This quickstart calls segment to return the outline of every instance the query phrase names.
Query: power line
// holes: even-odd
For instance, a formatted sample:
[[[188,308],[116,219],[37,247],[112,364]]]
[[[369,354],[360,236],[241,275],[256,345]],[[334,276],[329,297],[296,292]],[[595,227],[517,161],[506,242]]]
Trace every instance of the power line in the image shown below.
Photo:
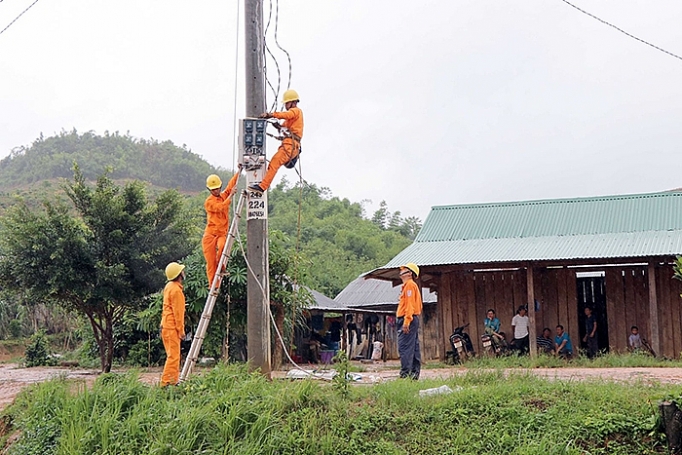
[[[668,51],[649,42],[637,37],[610,23],[582,9],[566,0],[560,0],[563,2],[584,14],[589,16],[604,24],[613,28],[629,37],[660,51],[671,56],[680,60],[682,60],[682,57],[678,55]]]
[[[238,80],[239,58],[240,15],[240,6],[241,2],[237,0],[236,17],[236,22],[235,27],[236,31],[235,42],[234,85],[233,102],[233,112],[232,157],[232,166],[233,172],[236,167],[236,145],[238,140],[237,129],[238,120],[237,119],[237,100]]]
[[[1,35],[3,33],[12,25],[24,14],[40,0],[36,0],[24,10],[13,20],[3,29],[0,32]]]
[[[292,62],[291,57],[288,51],[287,51],[279,44],[278,39],[278,30],[279,8],[279,0],[276,0],[275,25],[274,37],[277,47],[286,54],[288,61],[288,69],[289,69],[287,85],[287,90],[290,88],[292,75]]]
[[[270,0],[268,12],[268,19],[263,33],[264,51],[263,56],[265,80],[273,93],[274,97],[273,103],[269,110],[270,111],[275,111],[280,90],[281,84],[281,74],[278,61],[274,55],[270,50],[268,45],[266,36],[269,29],[272,18],[272,0]],[[275,64],[278,78],[277,83],[277,90],[270,81],[267,74],[267,56],[265,52],[270,55]],[[267,107],[267,99],[266,101],[266,109]]]

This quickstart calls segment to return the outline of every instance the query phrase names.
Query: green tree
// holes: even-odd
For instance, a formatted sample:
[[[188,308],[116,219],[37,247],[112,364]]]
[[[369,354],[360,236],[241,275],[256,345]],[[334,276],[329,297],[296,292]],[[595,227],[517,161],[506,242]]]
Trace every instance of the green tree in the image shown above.
[[[146,296],[158,291],[164,284],[163,268],[169,261],[179,259],[190,252],[196,235],[183,210],[183,201],[176,191],[166,191],[153,201],[149,200],[141,182],[135,181],[122,187],[117,185],[106,175],[100,176],[95,187],[89,186],[77,165],[72,179],[63,187],[72,204],[45,202],[42,211],[33,211],[23,202],[10,209],[2,221],[3,231],[0,260],[0,278],[5,289],[28,292],[36,302],[54,302],[67,309],[84,315],[90,323],[98,346],[102,371],[107,372],[111,370],[114,348],[114,329],[128,311],[140,309]]]
[[[302,257],[309,258],[310,264],[306,269],[306,281],[314,289],[332,297],[336,296],[346,285],[361,274],[384,264],[410,244],[412,239],[405,234],[414,232],[413,228],[403,227],[408,221],[419,224],[418,218],[401,219],[399,211],[391,215],[384,200],[371,219],[365,219],[361,204],[331,196],[329,189],[310,185],[291,187],[284,181],[269,191],[270,228],[283,231],[287,236],[286,245],[297,250]],[[396,229],[388,228],[388,223],[392,218],[400,223]]]

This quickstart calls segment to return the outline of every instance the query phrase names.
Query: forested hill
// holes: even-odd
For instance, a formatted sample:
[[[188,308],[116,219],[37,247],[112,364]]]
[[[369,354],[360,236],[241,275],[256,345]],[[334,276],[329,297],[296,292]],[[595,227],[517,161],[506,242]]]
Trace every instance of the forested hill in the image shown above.
[[[99,135],[89,132],[80,134],[74,131],[47,138],[39,138],[30,147],[18,149],[0,162],[0,220],[4,209],[14,204],[17,195],[39,210],[39,202],[56,197],[54,179],[73,179],[73,163],[77,162],[86,179],[95,180],[110,168],[109,175],[114,180],[137,180],[148,182],[157,188],[173,188],[190,195],[186,200],[198,226],[205,224],[203,201],[206,196],[205,181],[207,175],[218,172],[224,179],[232,173],[213,167],[198,155],[169,141],[142,140],[118,133]],[[300,273],[310,287],[333,297],[361,273],[371,270],[384,264],[411,243],[421,227],[421,221],[414,217],[402,217],[399,211],[391,212],[383,200],[374,214],[365,214],[361,204],[334,196],[329,189],[306,184],[303,188],[287,183],[285,170],[285,179],[269,191],[269,223],[271,231],[281,231],[285,237],[284,243],[292,250],[298,249],[303,257],[300,267]]]
[[[203,191],[206,176],[218,170],[200,156],[183,147],[179,147],[168,141],[138,139],[117,133],[100,135],[89,132],[80,134],[74,130],[46,138],[40,137],[29,147],[19,147],[14,149],[10,155],[0,161],[0,190],[5,191],[40,181],[61,178],[71,178],[73,174],[73,165],[76,161],[86,178],[94,180],[109,168],[112,179],[136,179],[146,181],[156,186],[167,188],[175,188],[184,192]]]

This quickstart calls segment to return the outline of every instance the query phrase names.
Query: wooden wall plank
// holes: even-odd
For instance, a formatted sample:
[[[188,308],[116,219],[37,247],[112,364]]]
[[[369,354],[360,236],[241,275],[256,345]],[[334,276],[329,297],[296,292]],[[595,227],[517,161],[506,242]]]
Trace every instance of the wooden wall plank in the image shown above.
[[[441,347],[440,351],[441,353],[440,358],[444,361],[446,352],[449,348],[448,338],[452,331],[453,313],[454,307],[460,304],[455,298],[452,291],[453,286],[453,282],[456,278],[455,273],[449,273],[441,275],[440,285],[438,291],[439,320],[441,331],[441,338],[439,344]]]
[[[669,300],[671,308],[678,313],[681,321],[682,321],[682,297],[679,296],[682,292],[682,281],[670,278],[668,280],[668,286],[670,287]],[[668,266],[657,267],[660,271],[659,273],[663,276],[671,277],[673,273],[672,267]],[[677,346],[673,353],[676,359],[682,358],[682,346]]]
[[[472,322],[475,320],[477,312],[476,289],[476,278],[474,273],[470,272],[463,276],[465,289],[466,289],[467,299],[469,303],[468,308],[466,321],[463,321],[461,325],[469,321],[470,325],[469,334],[472,339],[472,343],[476,351],[480,353],[480,348],[479,344],[480,336],[478,325]]]
[[[566,289],[567,311],[567,323],[562,323],[568,331],[573,343],[574,349],[577,350],[580,345],[579,330],[578,305],[577,286],[577,280],[575,271],[568,269],[565,270],[566,278]]]
[[[569,327],[568,308],[567,281],[568,278],[567,269],[560,269],[555,271],[557,278],[557,321],[550,327],[554,333],[556,325],[561,324],[567,332],[571,328]]]
[[[542,306],[547,309],[546,310],[547,317],[545,319],[544,327],[548,327],[554,333],[556,325],[558,324],[560,310],[559,306],[562,299],[559,295],[559,282],[563,277],[560,269],[552,269],[547,271],[547,280],[546,284],[547,288],[545,301]]]
[[[681,328],[682,330],[682,324],[680,319],[679,302],[675,297],[679,297],[679,292],[676,292],[676,288],[677,280],[672,280],[668,280],[668,300],[666,303],[669,307],[672,318],[673,334],[673,341],[672,354],[675,358],[679,358],[679,354],[682,349],[682,340],[680,339],[682,335]]]
[[[636,317],[636,322],[627,327],[629,333],[631,326],[636,325],[640,331],[640,336],[649,340],[650,336],[648,326],[649,315],[648,314],[648,285],[645,267],[639,267],[635,276],[635,296],[637,304]]]
[[[501,329],[505,334],[508,341],[511,341],[510,324],[513,314],[512,310],[514,307],[514,288],[516,285],[516,272],[512,271],[508,271],[504,273],[505,280],[504,281],[504,299],[500,307],[505,309],[505,311],[497,316],[501,322]]]
[[[606,302],[607,320],[610,328],[609,333],[609,345],[615,349],[618,343],[617,339],[618,335],[617,326],[617,321],[619,313],[623,307],[623,272],[621,268],[610,268],[605,271]]]
[[[618,324],[616,328],[617,332],[616,337],[618,343],[616,347],[619,352],[624,352],[626,347],[626,341],[630,331],[625,328],[631,326],[634,319],[633,314],[635,308],[634,272],[635,274],[634,268],[628,267],[623,269],[624,271],[624,304],[617,316],[617,320]]]
[[[514,301],[510,303],[507,308],[506,319],[501,321],[507,335],[506,339],[510,342],[513,338],[513,333],[511,330],[511,320],[516,313],[518,307],[527,303],[527,286],[525,270],[518,270],[514,272]]]
[[[659,267],[655,267],[656,270],[655,275],[658,279],[656,281],[656,298],[658,309],[659,320],[660,350],[665,357],[672,358],[676,358],[674,347],[672,342],[673,334],[672,335],[673,328],[671,322],[672,318],[670,304],[670,288],[669,279],[666,279],[663,269]]]

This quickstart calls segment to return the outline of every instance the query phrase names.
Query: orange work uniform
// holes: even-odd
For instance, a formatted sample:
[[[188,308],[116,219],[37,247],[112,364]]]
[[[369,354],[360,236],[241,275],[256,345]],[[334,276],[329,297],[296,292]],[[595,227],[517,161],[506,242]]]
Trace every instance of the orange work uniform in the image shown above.
[[[420,315],[422,311],[422,306],[421,291],[415,282],[411,278],[403,284],[396,314],[397,318],[398,338],[398,350],[401,362],[400,377],[405,378],[409,377],[416,380],[420,377],[421,360],[418,330],[419,332]],[[410,330],[406,334],[402,329],[406,327]]]
[[[404,325],[409,326],[412,321],[414,316],[419,316],[422,311],[422,302],[421,293],[417,284],[410,278],[402,287],[400,298],[396,314],[397,318],[404,317]]]
[[[270,186],[279,168],[297,156],[300,150],[300,141],[303,135],[303,127],[304,123],[302,110],[296,106],[284,112],[274,112],[269,114],[274,118],[285,120],[282,126],[286,128],[291,132],[293,137],[284,138],[279,148],[270,161],[265,175],[259,185],[263,190],[267,190]]]
[[[184,322],[185,314],[185,297],[183,291],[183,285],[177,281],[169,281],[166,285],[163,292],[163,306],[161,324],[161,334],[163,343],[167,357],[161,379],[161,386],[174,385],[178,383],[180,370],[180,342],[185,334]]]
[[[222,251],[226,242],[229,220],[229,209],[231,201],[229,194],[237,184],[240,173],[235,173],[222,193],[217,197],[211,194],[207,198],[204,205],[207,217],[207,223],[202,240],[202,246],[203,252],[206,262],[206,273],[208,280],[208,286],[211,287],[216,271]]]

